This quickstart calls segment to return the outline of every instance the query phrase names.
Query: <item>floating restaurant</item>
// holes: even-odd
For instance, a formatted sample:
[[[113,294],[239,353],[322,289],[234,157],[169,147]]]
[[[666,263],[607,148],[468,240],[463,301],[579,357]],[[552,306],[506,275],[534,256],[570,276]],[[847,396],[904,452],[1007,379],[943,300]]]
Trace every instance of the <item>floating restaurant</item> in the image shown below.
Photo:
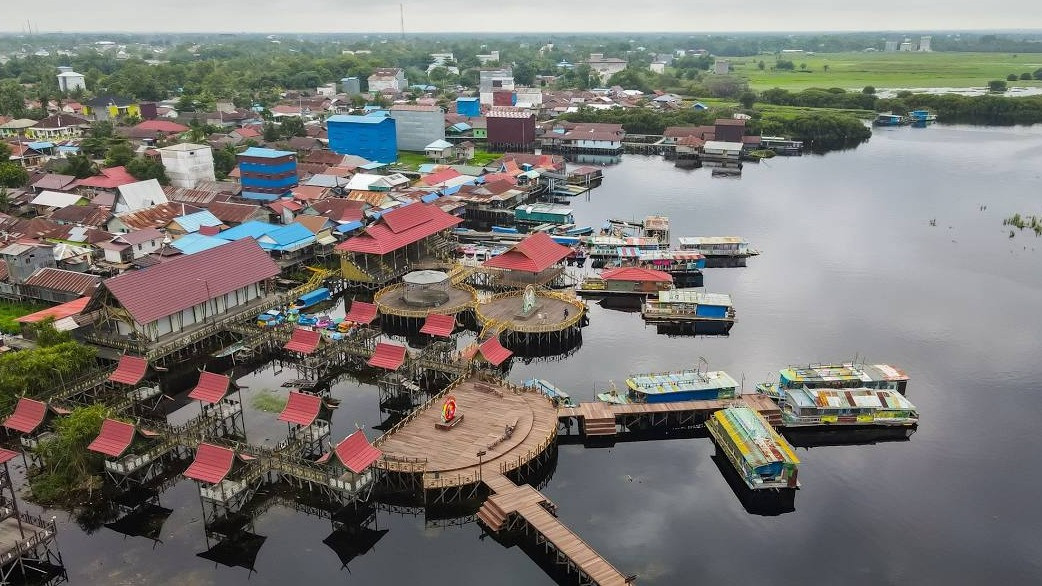
[[[778,383],[768,382],[757,385],[757,392],[777,399],[782,397],[782,391],[789,389],[799,389],[806,387],[811,389],[824,388],[864,388],[877,390],[888,389],[904,395],[909,377],[902,370],[887,364],[834,363],[830,364],[813,364],[805,366],[792,366],[779,371]]]
[[[725,454],[749,488],[754,490],[773,489],[798,489],[797,477],[799,460],[786,440],[776,432],[760,413],[747,407],[730,407],[715,412],[707,422],[706,427],[719,449]]]
[[[727,333],[734,324],[736,315],[730,295],[717,293],[708,293],[693,289],[671,289],[658,292],[657,299],[648,299],[642,309],[642,316],[647,323],[663,323],[713,325],[722,333]]]
[[[639,267],[621,267],[603,270],[599,277],[591,277],[584,279],[577,291],[579,295],[591,297],[622,296],[631,296],[644,297],[658,295],[660,291],[671,289],[673,285],[673,276],[661,271]]]
[[[619,395],[616,390],[598,394],[598,399],[604,402],[617,404],[636,403],[661,403],[683,401],[732,399],[738,397],[738,383],[724,371],[703,371],[695,369],[670,372],[634,375],[626,380],[627,391],[625,395]]]
[[[913,427],[917,425],[919,417],[916,407],[906,398],[895,390],[858,388],[844,389],[804,388],[786,388],[781,391],[781,397],[777,401],[782,410],[783,423],[787,427],[844,426],[896,426]]]

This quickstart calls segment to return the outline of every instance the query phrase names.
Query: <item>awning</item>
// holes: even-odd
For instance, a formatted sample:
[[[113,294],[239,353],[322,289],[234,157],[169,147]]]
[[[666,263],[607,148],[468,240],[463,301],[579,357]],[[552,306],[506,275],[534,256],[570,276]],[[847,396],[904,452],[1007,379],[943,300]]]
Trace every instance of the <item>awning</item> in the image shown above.
[[[319,346],[321,339],[321,332],[295,328],[289,341],[284,345],[284,349],[305,354],[311,354],[315,352]]]
[[[290,391],[288,400],[286,406],[278,418],[281,421],[292,423],[307,427],[312,424],[317,417],[321,407],[321,398],[316,395],[307,394],[295,391]]]
[[[360,221],[352,221],[343,223],[337,226],[336,230],[341,233],[346,233],[363,227],[363,223]]]
[[[193,462],[184,473],[186,477],[203,483],[216,484],[222,481],[230,472],[234,463],[235,453],[231,449],[205,443],[200,443]]]
[[[423,326],[420,330],[420,333],[447,338],[451,335],[455,328],[456,323],[454,316],[448,315],[436,314],[432,313],[427,316]]]
[[[375,305],[370,303],[354,300],[351,304],[350,310],[345,316],[345,321],[368,325],[376,318],[377,313],[377,309]]]
[[[356,474],[360,474],[374,462],[382,456],[382,452],[371,445],[362,430],[357,430],[338,444],[335,449],[336,456],[346,468]]]
[[[115,371],[109,376],[108,381],[130,385],[135,385],[141,382],[144,378],[148,368],[148,363],[145,358],[123,355],[120,359]]]
[[[204,403],[213,404],[221,401],[228,392],[231,382],[229,376],[203,371],[201,371],[197,386],[189,393],[188,397],[194,400],[198,400]]]
[[[20,397],[14,411],[3,423],[3,427],[26,434],[34,432],[43,422],[46,416],[47,408],[46,404],[41,401]]]
[[[5,464],[17,456],[19,452],[14,451],[2,448],[0,448],[0,465]]]
[[[317,238],[316,243],[322,245],[336,244],[337,240],[336,238],[330,234],[325,234],[327,235]]]
[[[480,352],[483,358],[494,366],[498,366],[514,354],[510,350],[502,346],[499,340],[498,336],[494,335],[480,345]]]
[[[88,450],[96,452],[115,458],[122,456],[130,446],[133,440],[135,432],[135,426],[126,422],[110,419],[104,419],[99,435],[88,446]]]
[[[381,342],[377,344],[373,356],[368,360],[368,365],[394,371],[401,367],[404,362],[406,353],[406,347],[397,345]]]

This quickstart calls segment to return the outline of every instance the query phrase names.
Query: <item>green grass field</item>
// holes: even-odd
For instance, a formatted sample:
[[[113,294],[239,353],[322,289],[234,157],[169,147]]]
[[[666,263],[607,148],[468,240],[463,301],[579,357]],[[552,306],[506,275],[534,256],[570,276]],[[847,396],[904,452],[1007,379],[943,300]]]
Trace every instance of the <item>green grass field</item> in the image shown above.
[[[413,170],[417,169],[420,165],[435,162],[422,153],[399,151],[398,156],[398,165],[405,168]],[[474,158],[464,164],[476,166],[483,166],[501,157],[503,153],[491,153],[476,149]]]
[[[43,309],[49,306],[43,304],[7,301],[0,302],[0,331],[10,334],[15,334],[20,333],[20,324],[15,321],[18,318]]]
[[[870,85],[878,88],[983,87],[991,80],[1005,80],[1008,74],[1030,73],[1042,67],[1042,54],[976,53],[941,53],[894,52],[787,55],[783,58],[794,62],[796,71],[771,71],[770,67],[775,63],[776,57],[772,55],[738,58],[730,58],[734,73],[748,78],[753,90],[763,90],[777,87],[790,90],[799,90],[813,87],[859,89]],[[1042,81],[1018,81],[1010,86],[1040,86]],[[766,69],[762,71],[756,66],[761,59],[765,62]],[[800,70],[800,65],[806,63],[806,72]]]

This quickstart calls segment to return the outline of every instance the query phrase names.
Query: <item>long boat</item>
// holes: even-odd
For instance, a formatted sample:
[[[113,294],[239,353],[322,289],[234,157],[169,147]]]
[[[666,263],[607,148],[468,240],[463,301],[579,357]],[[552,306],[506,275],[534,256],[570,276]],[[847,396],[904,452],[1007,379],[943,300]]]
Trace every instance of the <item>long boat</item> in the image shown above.
[[[735,323],[736,314],[730,295],[718,293],[709,293],[694,289],[673,289],[659,291],[656,299],[648,299],[642,307],[642,318],[649,323],[684,323],[714,325],[723,333],[727,333]]]
[[[631,375],[626,381],[627,390],[623,395],[614,389],[597,395],[598,399],[604,402],[619,404],[636,403],[657,403],[696,400],[732,399],[738,397],[738,382],[724,371],[706,371],[693,369],[668,372]]]
[[[753,490],[774,489],[798,489],[798,459],[789,443],[775,431],[759,412],[747,407],[729,407],[714,412],[707,422],[706,427],[716,444],[727,457],[748,487]]]
[[[699,237],[682,237],[678,239],[681,250],[692,251],[702,254],[708,259],[721,258],[745,258],[761,254],[758,250],[749,247],[749,243],[739,236],[707,236]]]
[[[523,382],[525,387],[533,388],[538,390],[561,406],[576,406],[569,394],[560,389],[551,383],[543,379],[531,379]]]
[[[784,388],[781,399],[775,399],[781,409],[783,423],[786,428],[797,427],[873,427],[916,427],[919,419],[916,407],[906,398],[895,390],[862,388],[844,389],[806,388]]]
[[[322,302],[330,299],[331,296],[329,288],[321,287],[303,295],[293,302],[292,307],[293,309],[302,310],[307,309]]]
[[[909,376],[902,370],[888,364],[864,364],[863,363],[833,363],[813,364],[802,366],[791,366],[779,371],[778,383],[767,382],[757,385],[757,392],[779,400],[786,389],[799,389],[805,387],[813,389],[822,388],[864,388],[877,390],[889,389],[905,395]]]

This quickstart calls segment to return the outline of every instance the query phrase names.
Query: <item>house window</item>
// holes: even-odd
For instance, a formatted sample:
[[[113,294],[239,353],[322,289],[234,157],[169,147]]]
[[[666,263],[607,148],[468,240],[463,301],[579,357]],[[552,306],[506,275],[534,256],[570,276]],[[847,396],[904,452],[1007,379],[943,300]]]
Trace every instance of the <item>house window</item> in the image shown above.
[[[142,250],[142,247],[143,245],[139,243],[137,246],[138,250]]]

